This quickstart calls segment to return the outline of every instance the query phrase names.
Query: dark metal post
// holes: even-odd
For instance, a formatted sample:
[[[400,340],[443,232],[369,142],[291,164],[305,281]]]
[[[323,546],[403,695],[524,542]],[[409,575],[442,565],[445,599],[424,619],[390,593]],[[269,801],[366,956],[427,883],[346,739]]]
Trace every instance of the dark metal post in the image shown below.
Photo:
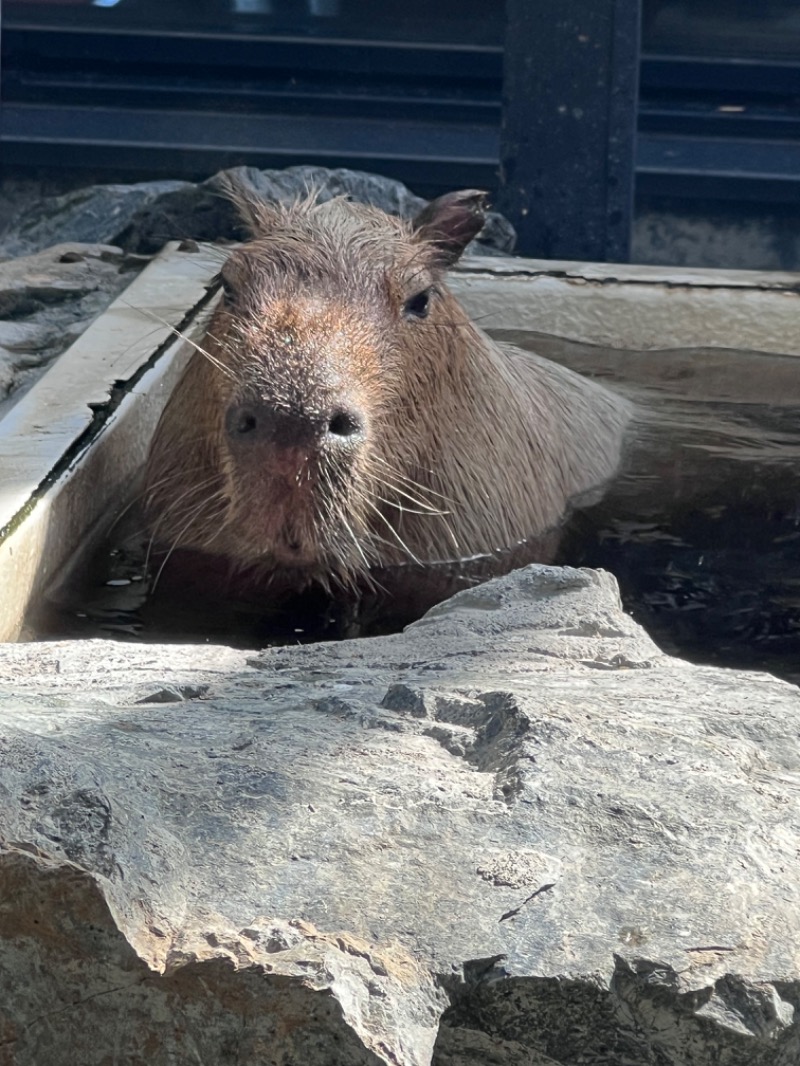
[[[518,253],[535,257],[624,262],[629,256],[633,195],[640,36],[640,0],[507,0],[507,28],[499,207],[518,229]]]

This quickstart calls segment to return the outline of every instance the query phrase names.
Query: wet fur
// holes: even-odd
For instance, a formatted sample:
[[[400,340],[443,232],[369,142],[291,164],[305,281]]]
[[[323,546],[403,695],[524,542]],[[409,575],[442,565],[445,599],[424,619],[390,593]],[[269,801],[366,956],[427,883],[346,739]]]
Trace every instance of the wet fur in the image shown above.
[[[290,584],[355,587],[369,583],[372,572],[411,561],[425,563],[499,553],[557,527],[567,511],[615,474],[629,411],[623,400],[555,364],[490,340],[467,316],[445,285],[444,273],[479,226],[473,204],[437,201],[413,224],[341,199],[318,204],[313,196],[289,206],[265,204],[242,190],[233,191],[255,239],[232,254],[222,271],[229,294],[214,315],[199,351],[193,356],[162,417],[150,453],[146,475],[147,510],[154,539],[167,547],[187,548],[218,555],[262,578],[279,569]],[[238,395],[266,395],[275,406],[325,407],[340,393],[366,414],[366,441],[346,470],[321,454],[301,463],[293,479],[237,465],[226,442],[225,412]],[[415,319],[402,311],[406,300],[430,286],[433,293],[428,318]],[[303,566],[284,566],[279,548],[292,539],[302,546]]]

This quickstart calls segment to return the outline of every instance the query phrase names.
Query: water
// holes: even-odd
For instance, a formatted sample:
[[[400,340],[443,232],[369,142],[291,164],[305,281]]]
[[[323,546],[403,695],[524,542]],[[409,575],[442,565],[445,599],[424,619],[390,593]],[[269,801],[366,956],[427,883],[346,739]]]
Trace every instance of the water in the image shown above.
[[[540,337],[505,334],[501,338],[537,351],[626,393],[643,412],[624,475],[612,486],[602,502],[571,522],[559,552],[559,561],[608,569],[618,578],[625,606],[663,648],[694,661],[766,670],[800,682],[800,362],[795,358],[716,349],[649,353],[617,352]]]
[[[663,648],[693,660],[738,667],[761,668],[800,682],[800,362],[795,358],[716,349],[651,352],[621,352],[532,333],[494,331],[494,336],[545,356],[624,393],[641,411],[624,472],[611,486],[600,504],[572,518],[565,528],[558,562],[606,568],[618,577],[625,606]],[[234,593],[212,603],[203,593],[208,584],[202,568],[194,567],[194,589],[187,589],[184,576],[172,581],[168,564],[152,595],[153,566],[146,573],[144,539],[135,532],[120,525],[92,562],[69,580],[30,621],[36,637],[102,636],[155,641],[217,641],[247,647],[386,631],[386,622],[353,618],[331,610],[320,594],[305,596],[288,611],[266,612],[262,601]]]

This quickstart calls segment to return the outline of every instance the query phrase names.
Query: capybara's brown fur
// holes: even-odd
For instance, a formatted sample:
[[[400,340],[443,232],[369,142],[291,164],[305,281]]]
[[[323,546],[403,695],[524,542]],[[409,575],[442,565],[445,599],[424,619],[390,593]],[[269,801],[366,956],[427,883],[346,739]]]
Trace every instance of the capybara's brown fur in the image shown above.
[[[289,206],[264,203],[240,190],[234,194],[255,238],[232,252],[220,271],[224,297],[163,414],[150,452],[146,475],[146,508],[152,534],[160,545],[221,557],[257,584],[279,574],[281,584],[299,589],[315,581],[334,591],[369,587],[376,574],[382,587],[393,571],[405,582],[451,560],[489,559],[489,574],[535,558],[568,511],[608,480],[617,468],[629,409],[617,396],[553,363],[492,341],[471,321],[446,286],[444,274],[483,225],[483,196],[474,192],[452,193],[433,202],[411,223],[341,198],[318,204],[313,197]]]

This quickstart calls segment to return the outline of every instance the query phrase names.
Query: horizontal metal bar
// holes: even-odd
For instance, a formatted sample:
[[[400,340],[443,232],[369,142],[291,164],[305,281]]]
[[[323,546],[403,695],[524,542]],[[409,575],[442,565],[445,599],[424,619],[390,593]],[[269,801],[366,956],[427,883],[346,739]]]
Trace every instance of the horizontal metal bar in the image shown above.
[[[18,71],[7,73],[3,88],[3,99],[13,103],[51,105],[55,99],[62,106],[150,109],[170,111],[235,111],[239,113],[278,113],[408,119],[431,122],[492,124],[499,126],[501,113],[500,95],[486,91],[437,88],[427,91],[402,83],[375,83],[365,79],[344,84],[324,76],[314,79],[264,77],[257,82],[203,77],[171,77],[165,73],[139,75],[96,73],[77,75],[65,72]]]
[[[800,139],[800,112],[795,108],[764,107],[750,104],[726,105],[693,101],[680,105],[670,102],[656,103],[649,99],[641,102],[639,113],[639,128],[641,132],[666,134],[675,136],[749,139],[753,140]]]
[[[5,165],[67,167],[200,178],[220,168],[245,164],[266,167],[282,167],[304,163],[374,170],[428,192],[457,187],[477,187],[493,191],[496,184],[498,133],[495,128],[478,126],[444,126],[423,123],[317,118],[300,120],[295,116],[271,116],[63,108],[8,104],[4,107],[1,141]]]
[[[134,144],[150,148],[214,149],[220,151],[244,151],[250,154],[284,152],[314,155],[369,155],[375,158],[428,158],[434,145],[436,158],[447,162],[481,163],[498,158],[498,133],[490,126],[384,121],[365,119],[355,123],[347,119],[307,117],[300,123],[295,116],[144,110],[39,106],[22,104],[6,104],[3,114],[2,139],[6,144],[23,141],[56,144]]]
[[[328,15],[312,15],[309,0],[267,0],[266,6],[284,10],[249,14],[234,11],[234,3],[164,3],[160,5],[136,3],[113,4],[114,10],[97,11],[97,4],[89,4],[84,0],[68,0],[70,8],[55,7],[52,0],[34,8],[30,0],[4,0],[4,22],[8,28],[64,32],[80,34],[139,33],[213,36],[219,38],[253,39],[276,38],[330,41],[360,41],[411,42],[425,46],[450,45],[502,46],[505,16],[502,4],[487,4],[485,0],[440,0],[434,5],[428,0],[408,0],[402,12],[392,3],[377,4],[372,0],[346,0],[339,11]]]
[[[645,133],[639,137],[637,155],[637,179],[639,192],[662,192],[682,196],[721,196],[727,198],[790,200],[800,203],[800,143],[717,138],[681,137]]]
[[[430,73],[436,76],[501,82],[503,53],[501,44],[367,38],[281,35],[277,34],[212,33],[193,30],[119,29],[45,25],[6,15],[3,30],[3,53],[88,61],[101,58],[142,63],[198,64],[203,66],[274,67],[339,71]],[[643,53],[640,66],[641,89],[716,90],[744,93],[795,93],[800,91],[800,62],[722,57]]]
[[[96,160],[101,149],[106,163],[123,155],[140,159],[134,170],[148,169],[156,158],[180,164],[179,173],[197,172],[232,160],[262,165],[285,165],[289,162],[319,162],[396,169],[396,164],[411,165],[418,176],[446,175],[447,184],[466,184],[477,177],[484,186],[494,187],[499,147],[498,128],[488,125],[448,126],[436,123],[337,119],[219,113],[169,112],[6,104],[1,138],[7,163],[22,162],[59,151],[60,163],[69,154],[69,165],[80,165],[80,156]],[[718,195],[748,198],[800,198],[800,143],[739,139],[670,136],[644,132],[639,136],[636,166],[639,191],[681,195]]]
[[[762,94],[795,94],[800,92],[800,62],[774,61],[719,57],[721,58],[647,54],[642,55],[640,70],[640,91],[645,92],[655,89],[715,91],[732,91],[742,95],[749,93]]]
[[[407,74],[475,80],[499,80],[502,72],[502,47],[489,45],[345,38],[340,39],[270,35],[211,34],[193,31],[90,30],[65,27],[54,29],[6,20],[3,27],[3,52],[6,57],[32,57],[93,62],[99,59],[141,63],[146,65],[167,64],[175,69],[188,64],[213,68],[228,66],[239,68],[313,70]]]

